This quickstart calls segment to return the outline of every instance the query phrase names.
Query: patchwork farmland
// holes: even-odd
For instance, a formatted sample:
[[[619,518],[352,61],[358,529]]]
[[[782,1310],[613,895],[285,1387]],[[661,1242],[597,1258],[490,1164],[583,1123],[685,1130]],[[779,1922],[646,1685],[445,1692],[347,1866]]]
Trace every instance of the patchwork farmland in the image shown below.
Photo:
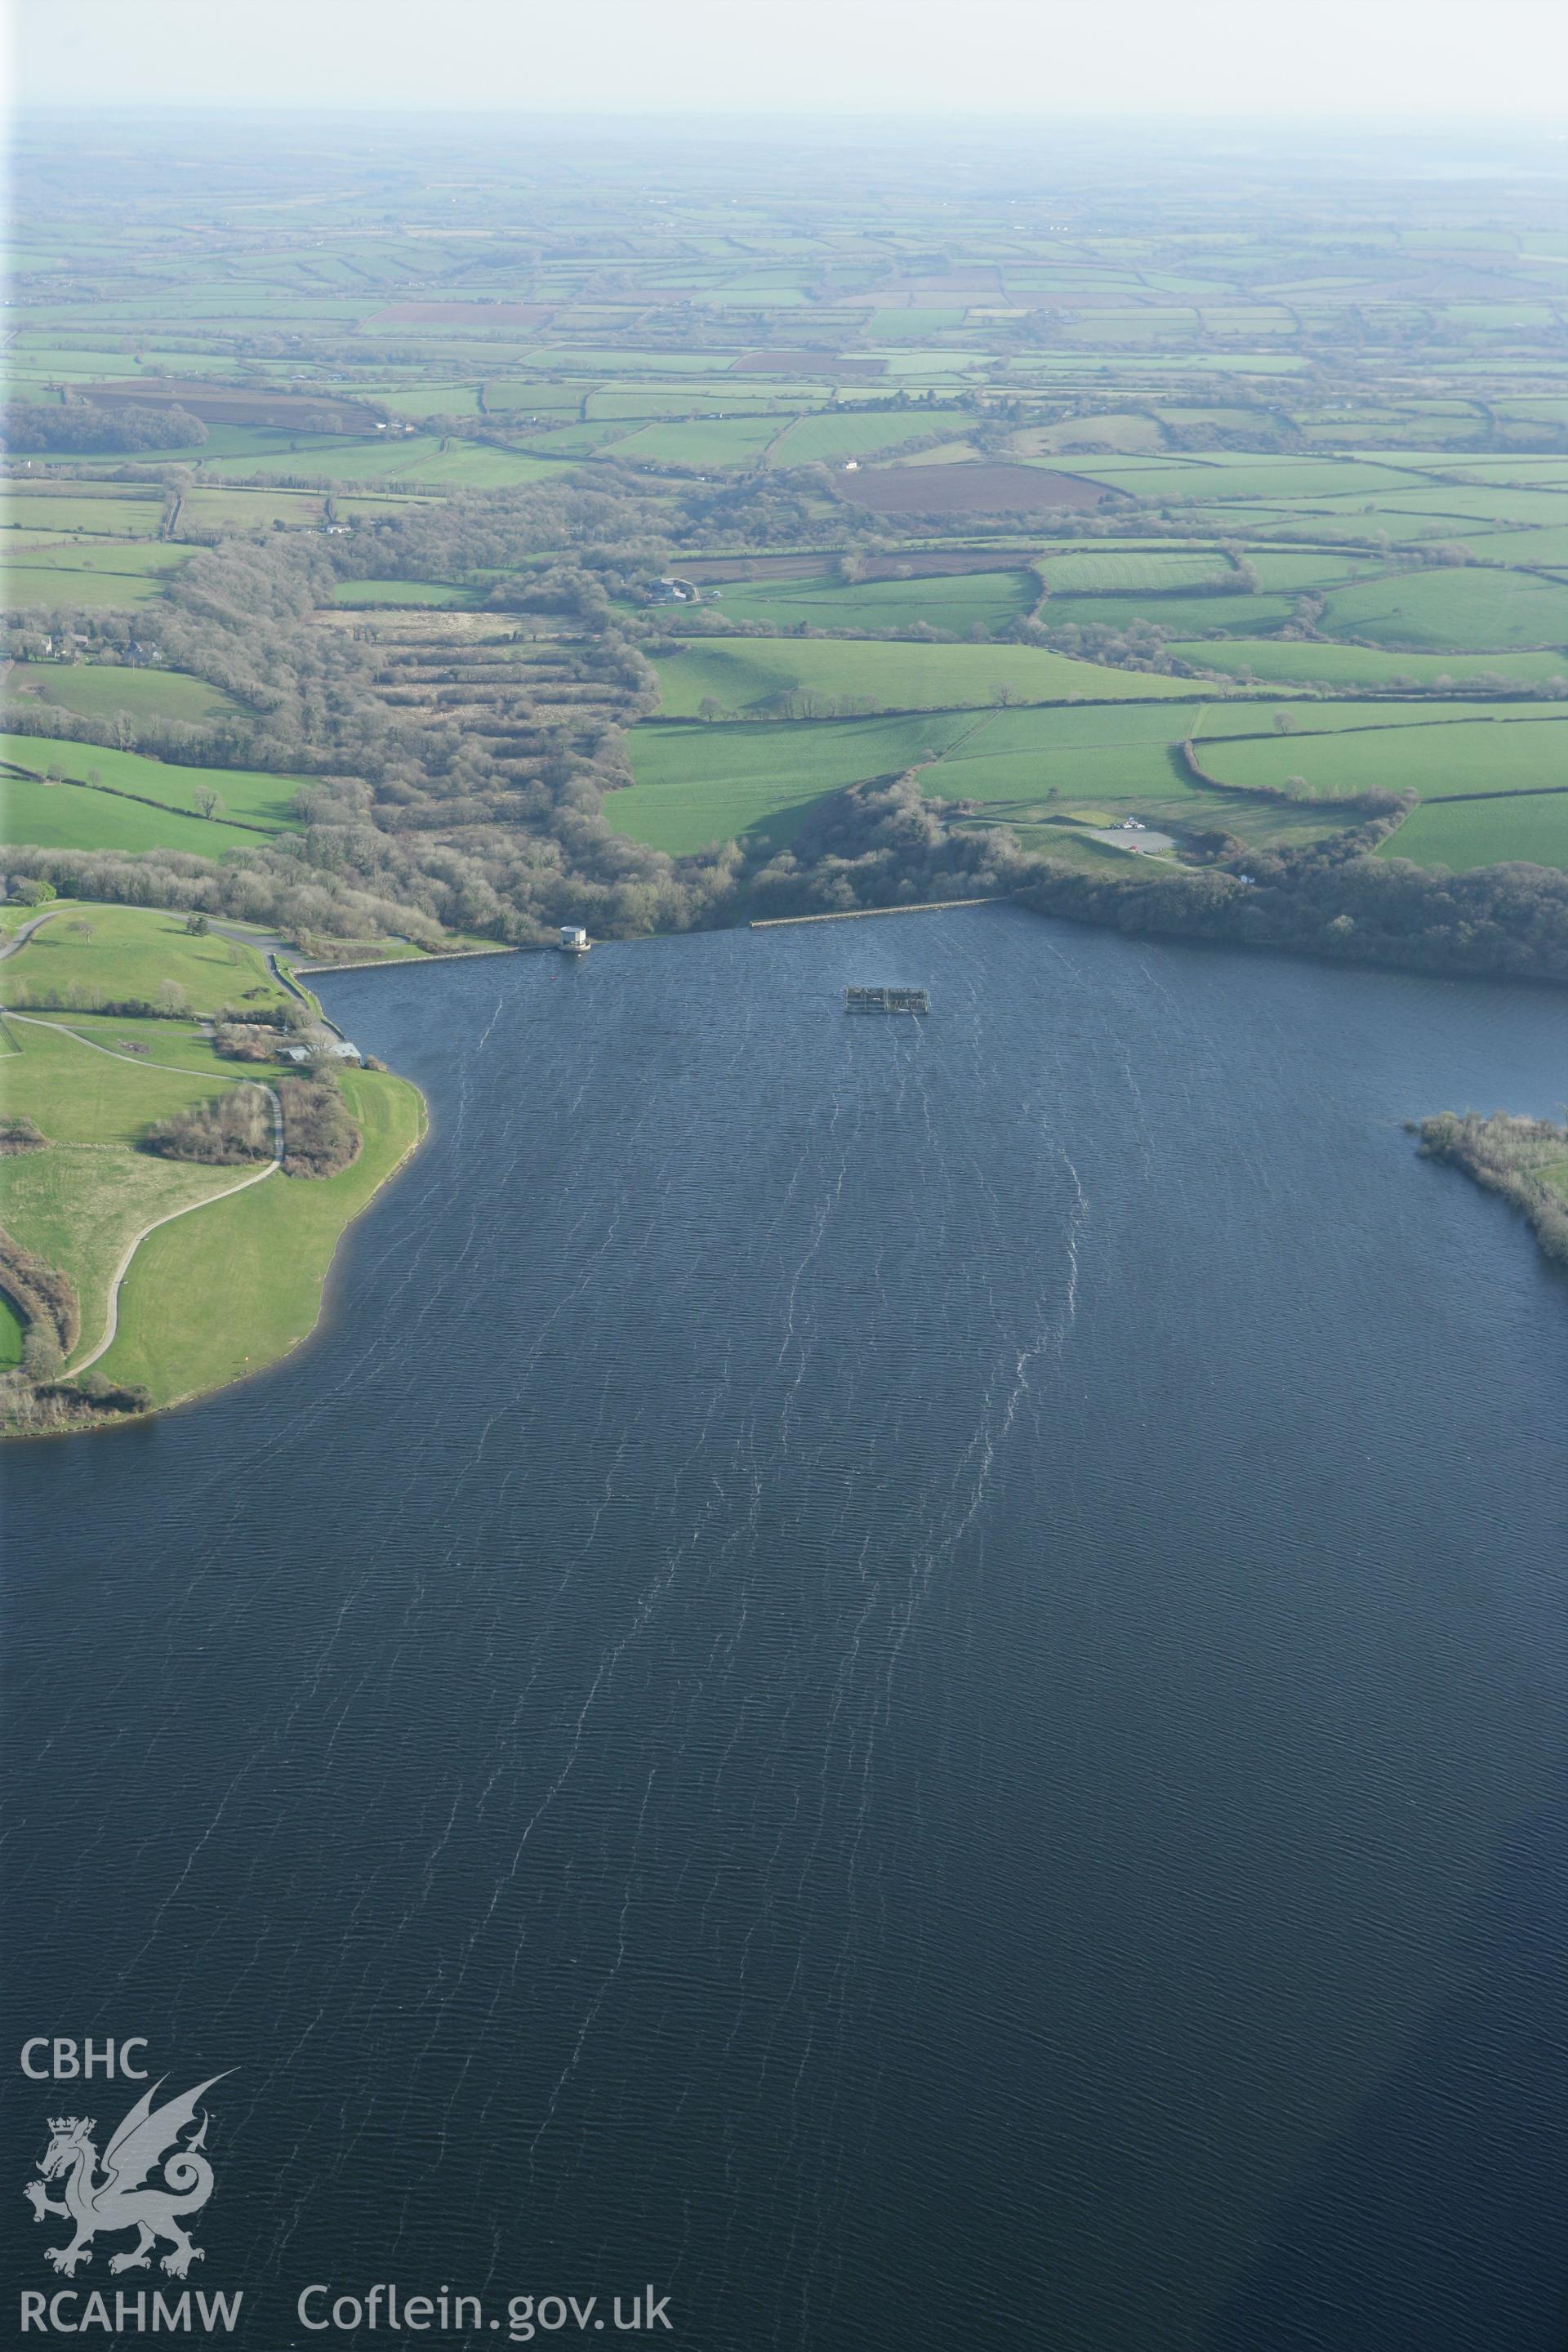
[[[667,219],[615,189],[584,236],[573,192],[454,156],[438,222],[414,198],[373,221],[297,188],[286,160],[244,224],[215,231],[191,198],[158,239],[97,207],[64,238],[33,221],[11,320],[14,434],[0,522],[8,615],[5,714],[14,744],[6,822],[14,845],[195,856],[259,874],[268,841],[307,840],[318,872],[377,902],[342,921],[397,949],[396,894],[417,921],[528,930],[538,875],[593,874],[601,898],[559,898],[606,922],[699,919],[714,874],[751,876],[847,788],[907,776],[953,838],[1015,842],[1085,872],[1152,877],[1163,858],[1131,857],[1131,816],[1170,841],[1163,871],[1385,828],[1378,856],[1465,870],[1495,857],[1568,867],[1557,825],[1568,689],[1568,402],[1558,394],[1568,273],[1530,185],[1509,187],[1510,229],[1453,227],[1469,199],[1436,174],[1352,249],[1331,196],[1265,185],[1239,244],[1215,192],[1190,191],[1133,233],[1090,201],[1070,226],[1038,206],[1000,223],[976,196],[843,169],[786,234],[782,185],[740,204],[690,191]],[[232,596],[274,598],[271,636],[239,625]],[[112,788],[111,761],[142,759],[156,789]],[[461,891],[429,864],[467,858]]]

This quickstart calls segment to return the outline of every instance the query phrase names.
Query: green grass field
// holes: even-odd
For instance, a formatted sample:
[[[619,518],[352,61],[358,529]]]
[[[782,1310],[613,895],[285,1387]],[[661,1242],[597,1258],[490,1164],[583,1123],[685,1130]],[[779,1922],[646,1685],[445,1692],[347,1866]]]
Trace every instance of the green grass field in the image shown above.
[[[148,1044],[152,1059],[209,1081],[229,1083],[241,1074],[233,1061],[216,1055],[209,1036],[195,1021],[158,1020],[155,1028],[114,1014],[68,1012],[43,1016],[50,1021],[66,1024],[79,1036],[120,1052],[127,1051],[126,1041]],[[241,991],[239,1009],[248,1013],[265,1008],[272,1000],[270,984],[265,996],[248,997],[250,983]],[[269,1065],[246,1066],[265,1079],[272,1075]]]
[[[987,751],[976,745],[974,757],[944,761],[921,777],[927,791],[939,797],[975,801],[990,814],[1005,814],[1010,821],[1049,813],[1087,820],[1097,810],[1109,811],[1114,822],[1129,811],[1143,814],[1178,798],[1184,803],[1193,793],[1174,772],[1162,745],[1059,750],[1048,740],[1026,751]]]
[[[31,697],[87,718],[110,719],[122,711],[137,720],[171,720],[195,725],[210,725],[243,714],[243,706],[221,688],[179,671],[83,663],[15,663],[3,681],[8,696]]]
[[[629,464],[675,464],[716,471],[753,467],[780,427],[782,420],[776,416],[661,422],[647,425],[615,444],[615,457]]]
[[[211,823],[196,816],[173,813],[74,784],[51,785],[0,772],[0,843],[41,848],[98,849],[132,855],[155,848],[212,857],[257,843],[260,836],[216,817]]]
[[[189,1023],[128,1016],[20,1016],[13,1010],[5,1024],[15,1048],[4,1057],[6,1110],[37,1119],[49,1148],[0,1161],[0,1223],[71,1279],[83,1309],[79,1357],[91,1353],[103,1335],[112,1274],[129,1241],[152,1220],[201,1202],[226,1222],[209,1233],[204,1205],[142,1244],[121,1296],[119,1334],[104,1367],[110,1376],[146,1384],[158,1403],[172,1402],[273,1360],[308,1333],[318,1315],[321,1284],[341,1233],[423,1132],[423,1105],[416,1088],[386,1074],[346,1071],[344,1094],[365,1139],[353,1167],[327,1181],[271,1177],[222,1204],[216,1201],[249,1171],[244,1167],[208,1168],[163,1158],[139,1148],[151,1122],[268,1070],[221,1063]],[[281,994],[256,948],[217,935],[192,939],[180,919],[151,910],[70,902],[4,967],[7,997],[89,992],[155,997],[165,981],[184,988],[195,1011],[211,1012],[228,1000],[260,1007]],[[0,1326],[0,1360],[16,1357],[17,1334]]]
[[[94,775],[106,790],[67,793],[56,786],[48,798],[62,800],[60,822],[79,828],[112,822],[110,805],[127,822],[162,821],[162,812],[117,798],[117,793],[135,794],[191,814],[206,835],[216,834],[226,818],[230,846],[238,835],[237,822],[275,831],[291,827],[290,804],[304,780],[268,772],[179,764],[99,745],[16,733],[0,735],[0,761],[38,775],[50,769],[79,784],[90,785]],[[218,793],[223,807],[212,822],[200,817],[197,794],[209,787]],[[25,787],[6,780],[7,799],[14,792],[20,802]],[[16,840],[35,837],[11,830],[7,838]]]
[[[403,387],[380,387],[374,393],[380,404],[396,415],[416,420],[432,416],[470,416],[479,413],[477,383],[441,382],[436,381]]]
[[[1563,523],[1566,502],[1560,489],[1513,487],[1504,483],[1483,484],[1468,480],[1463,487],[1444,482],[1378,498],[1375,519],[1386,522],[1392,538],[1405,535],[1398,518],[1420,525],[1435,520],[1443,526],[1437,535],[1447,538],[1467,526],[1486,521],[1550,527]],[[1475,459],[1463,461],[1467,478],[1475,470]],[[1418,467],[1424,461],[1414,457],[1406,462]]]
[[[275,1004],[286,997],[257,947],[218,932],[196,938],[184,930],[184,918],[157,909],[71,901],[0,967],[0,1002],[24,1007],[28,1000],[56,1003],[75,989],[90,998],[156,1000],[162,983],[169,980],[182,989],[193,1014],[212,1014],[229,1003]],[[97,1071],[94,1082],[107,1083]]]
[[[1054,593],[1039,615],[1047,628],[1057,629],[1068,624],[1085,628],[1127,629],[1142,623],[1152,623],[1166,632],[1179,632],[1195,639],[1210,630],[1221,633],[1215,642],[1223,645],[1224,635],[1255,636],[1285,624],[1291,616],[1291,601],[1282,596],[1217,593],[1182,595],[1070,594]]]
[[[189,560],[190,549],[155,541],[128,540],[117,545],[83,539],[48,546],[28,546],[11,557],[0,541],[0,591],[7,606],[17,608],[80,606],[97,608],[136,607],[159,594],[165,576]]]
[[[771,622],[783,630],[800,624],[826,630],[907,630],[920,624],[962,635],[976,624],[994,633],[1032,608],[1037,591],[1031,575],[1021,570],[872,581],[845,586],[827,575],[774,583],[755,582],[722,587],[720,609],[731,620]]]
[[[1370,729],[1440,724],[1469,725],[1494,720],[1508,723],[1568,716],[1568,699],[1533,700],[1500,703],[1480,698],[1412,698],[1369,700],[1338,698],[1311,700],[1294,697],[1271,707],[1251,701],[1205,701],[1193,732],[1201,741],[1227,737],[1356,732]]]
[[[792,383],[786,392],[759,380],[752,388],[740,379],[719,379],[706,383],[695,382],[676,387],[643,386],[632,391],[595,389],[588,385],[549,387],[555,401],[542,397],[508,404],[523,407],[539,415],[558,415],[568,405],[574,414],[579,399],[585,400],[588,421],[595,423],[639,424],[671,418],[703,416],[718,412],[726,416],[807,408],[826,398],[822,388],[805,393]],[[775,414],[776,424],[785,422],[784,414]]]
[[[520,412],[525,415],[575,413],[584,388],[582,383],[508,378],[487,375],[483,387],[487,410],[493,415],[504,416]],[[651,415],[658,414],[657,392],[647,394],[651,405],[639,413]],[[701,406],[717,405],[716,401],[703,399]]]
[[[155,539],[165,509],[161,490],[132,496],[110,496],[111,485],[89,495],[71,494],[10,482],[0,494],[0,530],[58,534],[89,534],[113,539]],[[5,553],[5,542],[0,539],[0,557]]]
[[[804,416],[789,427],[769,454],[768,464],[773,469],[819,462],[832,465],[851,458],[858,461],[878,453],[895,452],[911,441],[928,438],[934,432],[945,429],[961,437],[964,420],[956,415],[885,412],[868,414],[848,413]]]
[[[743,831],[756,845],[784,841],[820,796],[940,751],[922,781],[1045,845],[1066,831],[1087,864],[1114,854],[1076,842],[1063,812],[1165,811],[1267,840],[1309,837],[1344,819],[1209,792],[1172,754],[1194,725],[1215,770],[1262,788],[1299,774],[1331,797],[1387,782],[1433,794],[1552,782],[1563,763],[1544,708],[1498,704],[1508,731],[1458,698],[1505,683],[1568,687],[1568,409],[1552,346],[1568,271],[1556,232],[1513,222],[1501,197],[1410,190],[1411,227],[1348,208],[1339,243],[1253,192],[1223,234],[1194,231],[1193,215],[1042,226],[956,184],[865,197],[834,174],[792,211],[700,187],[675,205],[612,175],[595,198],[610,237],[525,252],[460,170],[429,196],[392,195],[381,224],[335,218],[315,193],[235,228],[216,215],[195,239],[71,217],[26,233],[49,281],[23,281],[9,316],[22,398],[58,401],[63,385],[157,371],[367,399],[410,421],[449,410],[483,422],[484,440],[355,427],[352,436],[216,424],[202,447],[154,459],[191,466],[180,533],[318,527],[327,483],[414,483],[421,499],[528,485],[637,483],[661,566],[784,555],[809,575],[717,583],[719,617],[816,635],[689,640],[661,662],[662,719],[630,735],[636,785],[607,799],[611,822],[677,850]],[[914,545],[779,469],[879,465],[952,456],[1021,458],[1107,484],[1131,500],[1048,536],[984,530],[966,513],[918,525],[923,544],[994,548],[992,572],[844,583],[840,544],[893,555]],[[41,459],[3,494],[13,593],[53,611],[151,597],[184,551],[158,540],[165,493],[103,460]],[[58,764],[74,784],[16,781],[6,796],[13,840],[229,854],[288,821],[294,780],[212,773],[228,817],[199,817],[196,772],[38,741],[25,764]],[[225,707],[195,679],[42,666],[10,683],[87,717],[208,720]],[[483,601],[492,572],[341,583],[333,602],[357,617],[353,636],[416,639]],[[1171,630],[1182,678],[1105,667],[1001,641],[1037,593],[1021,557],[1038,563],[1049,628]],[[655,480],[658,469],[768,471],[693,530],[658,527],[704,507],[691,485]],[[1545,824],[1495,803],[1462,822],[1468,839]],[[1442,540],[1468,548],[1475,562],[1401,570],[1405,551]],[[387,515],[400,494],[342,490],[332,520]],[[1320,362],[1355,316],[1353,380],[1331,384]],[[170,811],[85,788],[89,764]],[[1247,594],[1223,547],[1245,552],[1261,593]],[[676,609],[662,623],[674,638],[705,617]],[[1400,838],[1419,847],[1436,823],[1425,813]],[[1202,703],[1244,684],[1268,700]],[[750,724],[695,726],[701,705]]]
[[[99,1052],[73,1033],[69,1013],[22,1017],[11,1012],[5,1024],[22,1050],[5,1058],[5,1089],[8,1115],[34,1117],[52,1143],[82,1146],[132,1145],[150,1122],[211,1096],[219,1083],[232,1082],[236,1072],[155,1067],[166,1031],[180,1033],[180,1024],[100,1016],[89,1032],[107,1050]],[[148,1047],[147,1060],[111,1057],[123,1037]],[[18,965],[38,949],[37,940],[16,961]]]
[[[276,1175],[152,1235],[137,1253],[121,1290],[118,1337],[98,1368],[112,1379],[147,1386],[156,1404],[175,1403],[259,1370],[308,1338],[320,1318],[323,1286],[342,1234],[420,1140],[426,1123],[422,1097],[408,1082],[392,1075],[349,1070],[343,1076],[344,1095],[364,1139],[353,1166],[328,1179],[297,1180]]]
[[[471,607],[481,603],[483,591],[449,583],[398,580],[359,580],[340,582],[335,591],[336,604],[351,609],[378,607]]]
[[[1006,803],[1011,807],[1053,806],[1066,813],[1110,807],[1120,815],[1128,804],[1189,795],[1193,785],[1172,751],[1198,715],[1198,705],[1082,709],[1038,709],[998,712],[969,730],[937,764],[921,772],[926,792],[945,798]]]
[[[1211,669],[1242,681],[1249,676],[1288,686],[1373,689],[1401,684],[1462,692],[1483,677],[1521,685],[1542,685],[1561,678],[1568,686],[1568,659],[1548,652],[1487,655],[1388,653],[1376,648],[1240,637],[1228,642],[1172,641],[1167,647],[1172,656],[1197,668]]]
[[[310,482],[393,483],[403,479],[453,488],[502,487],[556,475],[560,466],[510,450],[453,439],[444,449],[437,436],[421,434],[390,436],[363,440],[336,436],[310,436],[259,426],[226,425],[212,427],[206,444],[182,451],[159,451],[160,460],[222,473],[226,488],[237,480],[273,488],[275,477],[301,477]],[[72,459],[84,471],[119,461]]]
[[[607,797],[605,814],[619,832],[675,855],[688,855],[726,839],[746,835],[755,844],[778,848],[794,836],[811,804],[850,783],[902,771],[946,747],[973,722],[963,713],[853,721],[821,727],[807,722],[635,729],[627,740],[637,783]]]
[[[1441,568],[1371,582],[1331,592],[1321,625],[1326,633],[1419,650],[1462,649],[1470,653],[1542,647],[1568,652],[1568,587],[1527,574],[1468,568]]]
[[[625,436],[634,427],[624,421],[602,420],[592,422],[575,420],[535,436],[529,446],[538,454],[566,457],[592,455]]]
[[[815,724],[811,721],[638,729],[629,738],[637,785],[610,796],[605,810],[618,830],[680,856],[735,835],[769,848],[787,844],[814,803],[850,783],[920,767],[921,785],[930,796],[977,803],[974,819],[1029,827],[1077,815],[1163,813],[1192,826],[1226,828],[1259,843],[1309,839],[1344,823],[1343,817],[1244,801],[1207,790],[1190,776],[1176,750],[1188,727],[1200,722],[1205,706],[1191,704],[1040,708]],[[1035,845],[1062,854],[1056,832]],[[1100,853],[1089,844],[1084,856],[1095,864]]]
[[[1124,551],[1095,548],[1049,551],[1041,557],[1037,567],[1054,597],[1058,594],[1176,593],[1213,582],[1234,581],[1237,575],[1231,563],[1216,551],[1194,550]]]
[[[670,717],[694,717],[705,697],[737,713],[778,709],[791,697],[813,698],[823,709],[860,700],[872,712],[984,707],[1005,696],[1018,701],[1064,700],[1072,698],[1126,701],[1177,698],[1191,691],[1178,681],[1147,673],[1100,667],[1029,646],[854,643],[828,640],[701,640],[656,662],[661,684],[661,713]]]
[[[75,534],[51,538],[47,545],[24,543],[41,535],[36,526],[15,534],[23,543],[15,558],[7,558],[8,541],[0,540],[0,560],[5,560],[7,577],[14,572],[51,572],[71,581],[99,573],[110,578],[143,576],[177,570],[189,559],[190,550],[155,539],[128,536],[112,541]],[[20,601],[10,594],[7,601]]]
[[[1542,529],[1499,531],[1467,531],[1463,537],[1479,562],[1489,564],[1542,566],[1561,571],[1568,568],[1568,519]]]
[[[320,524],[324,508],[320,494],[282,490],[244,490],[197,486],[185,493],[181,505],[177,534],[183,538],[205,534],[270,529],[277,521],[288,528],[310,528]]]
[[[102,1335],[110,1279],[126,1241],[148,1220],[207,1197],[243,1172],[166,1160],[135,1149],[148,1124],[217,1091],[213,1076],[193,1071],[189,1076],[110,1057],[59,1027],[13,1017],[6,1024],[22,1050],[5,1061],[5,1097],[8,1115],[32,1117],[49,1139],[51,1149],[0,1160],[0,1222],[26,1247],[68,1273],[82,1308],[81,1350],[89,1350]],[[161,1022],[123,1023],[155,1059]],[[46,934],[40,934],[15,962],[32,958]],[[79,943],[69,942],[63,953],[84,961]]]
[[[1417,487],[1409,473],[1363,460],[1326,457],[1280,457],[1262,453],[1214,452],[1198,458],[1183,457],[1111,459],[1057,457],[1042,461],[1113,485],[1136,497],[1166,500],[1274,499],[1323,504],[1351,498],[1363,501]]]
[[[1514,799],[1486,802],[1435,801],[1422,804],[1378,851],[1379,856],[1408,858],[1421,865],[1457,871],[1519,860],[1568,871],[1568,791],[1539,793]]]
[[[1375,568],[1367,559],[1326,551],[1300,550],[1278,551],[1254,543],[1247,548],[1247,558],[1258,575],[1264,591],[1272,593],[1292,593],[1340,585]]]
[[[58,1144],[49,1150],[12,1158],[0,1166],[0,1221],[21,1244],[66,1274],[77,1294],[81,1314],[80,1337],[75,1357],[92,1352],[104,1335],[112,1273],[132,1236],[152,1220],[212,1197],[246,1172],[166,1160],[133,1149]]]
[[[1143,454],[1162,452],[1165,446],[1159,424],[1150,416],[1134,414],[1109,412],[1029,430],[1019,438],[1019,455],[1030,457],[1048,456],[1060,452],[1072,453],[1074,445],[1091,439],[1114,454]]]
[[[1299,775],[1313,796],[1342,796],[1371,789],[1415,790],[1424,802],[1459,793],[1531,792],[1568,786],[1568,719],[1495,718],[1282,737],[1203,742],[1201,754],[1205,767],[1228,783],[1285,787]]]
[[[921,763],[921,783],[930,795],[977,803],[977,817],[1025,827],[1025,840],[1058,854],[1045,836],[1036,843],[1029,827],[1101,811],[1135,811],[1200,827],[1221,827],[1259,845],[1312,839],[1348,822],[1342,811],[1242,801],[1207,788],[1187,770],[1178,747],[1190,728],[1200,736],[1204,766],[1237,789],[1283,790],[1302,776],[1307,795],[1334,802],[1374,787],[1440,796],[1470,792],[1542,791],[1568,781],[1568,714],[1524,706],[1496,712],[1479,706],[1284,704],[1293,732],[1268,733],[1272,713],[1258,707],[1169,700],[1108,706],[1040,706],[908,719],[638,728],[630,740],[637,787],[611,796],[607,812],[621,831],[679,855],[737,835],[778,846],[790,838],[812,803],[847,783]],[[1510,802],[1496,800],[1498,857],[1529,854],[1503,845],[1526,835]],[[1424,856],[1426,834],[1401,831],[1405,855]],[[1472,845],[1487,837],[1485,823],[1466,831]],[[1491,862],[1479,851],[1465,862]]]
[[[24,1342],[24,1328],[19,1318],[7,1298],[0,1293],[0,1372],[14,1370],[22,1360]]]

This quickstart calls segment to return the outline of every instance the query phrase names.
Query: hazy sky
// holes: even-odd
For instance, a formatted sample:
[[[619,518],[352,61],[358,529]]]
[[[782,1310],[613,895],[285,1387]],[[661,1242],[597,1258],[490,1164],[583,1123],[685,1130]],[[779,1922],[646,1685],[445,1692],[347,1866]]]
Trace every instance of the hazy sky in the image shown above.
[[[10,0],[12,86],[21,104],[469,109],[526,112],[701,110],[1058,114],[1365,114],[1519,116],[1568,131],[1568,0]]]

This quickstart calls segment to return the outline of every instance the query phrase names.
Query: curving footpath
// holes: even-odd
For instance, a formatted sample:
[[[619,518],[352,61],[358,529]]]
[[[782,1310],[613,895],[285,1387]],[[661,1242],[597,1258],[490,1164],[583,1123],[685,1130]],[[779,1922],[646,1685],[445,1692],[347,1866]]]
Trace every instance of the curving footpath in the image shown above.
[[[5,960],[18,951],[42,926],[65,909],[59,906],[55,905],[24,923],[9,940],[0,946],[0,961]]]
[[[269,1177],[280,1168],[283,1153],[282,1106],[274,1088],[259,1080],[251,1081],[263,1086],[272,1104],[274,1130],[274,1157],[269,1162],[225,1190],[154,1218],[131,1238],[110,1280],[105,1331],[98,1346],[89,1354],[67,1366],[67,1377],[75,1378],[91,1367],[110,1349],[117,1334],[119,1293],[137,1250],[149,1234],[180,1217],[226,1200]],[[9,1019],[65,1033],[89,1048],[141,1068],[153,1067],[174,1071],[184,1076],[195,1075],[188,1066],[168,1065],[121,1053],[102,1045],[64,1024],[11,1012]]]

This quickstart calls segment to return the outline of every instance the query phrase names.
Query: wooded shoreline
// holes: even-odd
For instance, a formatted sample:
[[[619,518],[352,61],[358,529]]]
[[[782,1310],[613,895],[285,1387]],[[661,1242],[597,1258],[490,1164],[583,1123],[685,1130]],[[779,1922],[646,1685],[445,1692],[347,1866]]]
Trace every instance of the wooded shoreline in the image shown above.
[[[1483,1188],[1500,1194],[1524,1215],[1548,1261],[1568,1271],[1568,1129],[1542,1120],[1495,1113],[1488,1117],[1444,1113],[1415,1124],[1422,1155],[1458,1167]]]

